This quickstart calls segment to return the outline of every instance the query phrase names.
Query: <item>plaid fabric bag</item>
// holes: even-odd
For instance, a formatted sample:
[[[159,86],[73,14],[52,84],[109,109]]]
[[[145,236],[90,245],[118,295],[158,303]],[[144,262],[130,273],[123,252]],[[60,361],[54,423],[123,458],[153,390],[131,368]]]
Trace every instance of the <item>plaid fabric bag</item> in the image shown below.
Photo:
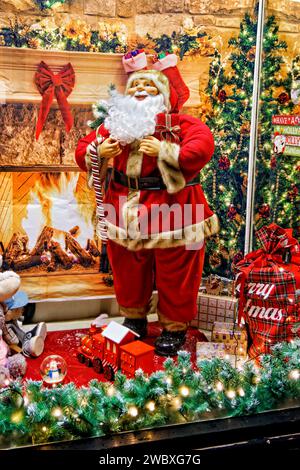
[[[300,320],[300,253],[298,241],[291,236],[291,230],[285,230],[274,224],[267,227],[263,227],[256,233],[262,248],[247,255],[237,265],[236,288],[239,295],[239,301],[238,318],[240,323],[244,319],[247,326],[250,341],[248,353],[251,358],[257,357],[261,354],[269,353],[271,346],[278,342],[289,341],[295,337],[296,333],[295,324]]]

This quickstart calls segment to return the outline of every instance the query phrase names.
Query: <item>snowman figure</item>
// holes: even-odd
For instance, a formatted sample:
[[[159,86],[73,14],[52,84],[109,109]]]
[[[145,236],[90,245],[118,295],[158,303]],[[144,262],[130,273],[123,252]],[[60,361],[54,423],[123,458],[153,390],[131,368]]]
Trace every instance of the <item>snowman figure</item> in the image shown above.
[[[273,145],[274,143],[274,153],[277,154],[281,154],[284,152],[286,144],[286,137],[277,133],[275,133],[274,136]]]
[[[45,379],[46,382],[51,383],[57,383],[61,381],[61,372],[57,362],[55,361],[57,360],[51,360],[49,364],[49,367],[47,372],[47,376]]]

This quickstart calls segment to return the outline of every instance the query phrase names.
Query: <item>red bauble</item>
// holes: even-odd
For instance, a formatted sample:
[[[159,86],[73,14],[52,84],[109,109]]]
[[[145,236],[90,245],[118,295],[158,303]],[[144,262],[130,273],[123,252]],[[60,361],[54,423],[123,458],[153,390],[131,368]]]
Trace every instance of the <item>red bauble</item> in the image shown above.
[[[231,220],[232,220],[236,217],[237,213],[237,211],[233,205],[231,205],[228,210],[227,215],[227,217]]]
[[[226,101],[227,97],[226,91],[224,90],[220,90],[218,94],[218,98],[221,103],[224,103]]]
[[[258,211],[261,217],[264,218],[268,218],[270,215],[270,206],[268,204],[264,204],[261,206],[260,207]]]
[[[275,156],[272,156],[271,159],[270,163],[270,167],[273,169],[276,168],[277,164],[277,161]]]
[[[225,155],[223,156],[221,156],[218,162],[218,165],[219,169],[224,170],[225,170],[229,169],[230,165],[230,161],[228,157]]]
[[[290,98],[288,93],[284,92],[282,92],[278,97],[278,102],[281,104],[285,104],[289,102]]]
[[[240,252],[235,253],[233,257],[233,263],[236,264],[243,259],[243,254],[240,250]]]
[[[288,191],[288,198],[292,201],[296,198],[299,192],[299,191],[296,185],[293,185],[291,191]]]

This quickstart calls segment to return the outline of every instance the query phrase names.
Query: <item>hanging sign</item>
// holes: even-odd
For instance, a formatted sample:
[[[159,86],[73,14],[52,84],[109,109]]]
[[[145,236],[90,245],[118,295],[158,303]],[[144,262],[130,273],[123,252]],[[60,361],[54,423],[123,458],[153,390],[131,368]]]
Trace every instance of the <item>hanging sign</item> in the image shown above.
[[[273,145],[273,150],[275,154],[280,154],[292,156],[300,156],[300,115],[272,115],[273,133],[272,139]]]

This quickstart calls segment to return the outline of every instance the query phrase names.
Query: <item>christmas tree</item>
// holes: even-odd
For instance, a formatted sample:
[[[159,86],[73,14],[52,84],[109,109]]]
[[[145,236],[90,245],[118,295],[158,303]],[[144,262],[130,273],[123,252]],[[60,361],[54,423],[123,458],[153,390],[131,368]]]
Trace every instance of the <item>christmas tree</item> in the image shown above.
[[[300,78],[299,67],[299,58],[294,59],[291,66],[287,63],[283,55],[287,48],[286,42],[278,40],[278,27],[273,16],[268,18],[266,32],[263,45],[263,62],[261,88],[260,119],[258,133],[257,166],[254,229],[258,229],[263,225],[274,222],[283,227],[291,227],[295,229],[295,236],[300,227],[299,171],[300,167],[299,157],[275,154],[272,139],[274,131],[272,124],[272,116],[286,114],[300,114],[300,106],[295,106],[296,100],[291,101],[291,96],[295,91],[298,75]]]
[[[248,161],[250,137],[250,125],[256,45],[256,33],[257,19],[246,14],[240,26],[239,36],[229,39],[229,52],[224,59],[217,50],[210,66],[208,87],[206,91],[211,103],[211,111],[207,117],[206,122],[214,134],[216,147],[214,155],[211,161],[202,172],[201,179],[205,193],[212,208],[219,216],[221,228],[219,234],[207,242],[206,274],[214,273],[231,278],[235,264],[243,257],[246,211]],[[280,73],[284,62],[282,54],[287,48],[286,43],[278,39],[278,29],[274,17],[269,17],[265,23],[264,34],[264,50],[261,92],[261,100],[258,149],[256,168],[256,207],[255,224],[257,229],[273,220],[284,226],[289,226],[292,220],[296,220],[296,210],[291,199],[296,192],[293,185],[295,180],[296,166],[288,159],[272,168],[272,115],[292,112],[294,106],[287,91],[291,86],[291,71],[284,75]],[[280,187],[278,181],[282,176],[285,180]]]

